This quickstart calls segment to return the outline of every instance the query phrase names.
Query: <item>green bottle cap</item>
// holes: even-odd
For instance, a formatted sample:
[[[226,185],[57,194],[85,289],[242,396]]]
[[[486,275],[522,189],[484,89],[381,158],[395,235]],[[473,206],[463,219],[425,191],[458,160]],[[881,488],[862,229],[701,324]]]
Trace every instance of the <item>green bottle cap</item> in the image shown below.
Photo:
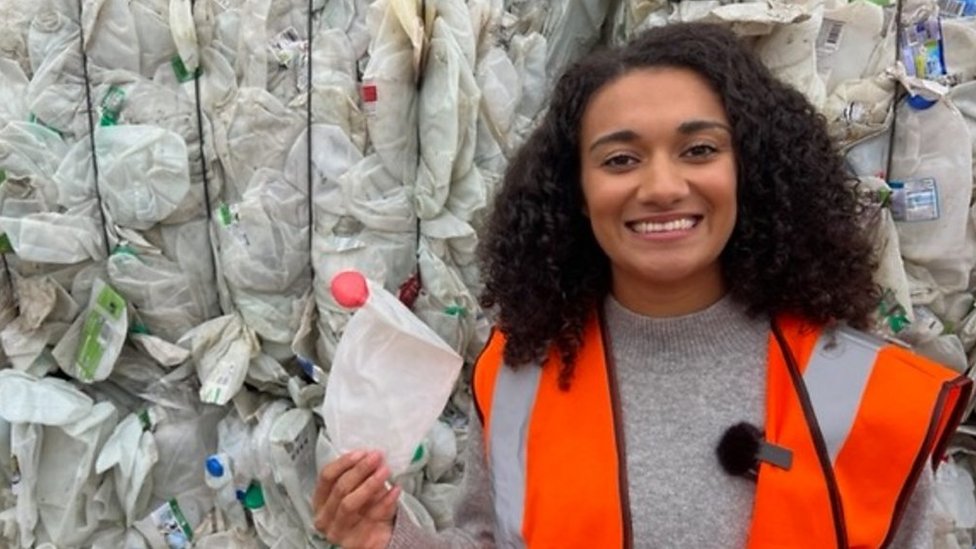
[[[242,503],[246,509],[253,510],[263,508],[265,505],[265,500],[262,488],[258,481],[252,481],[245,492]]]

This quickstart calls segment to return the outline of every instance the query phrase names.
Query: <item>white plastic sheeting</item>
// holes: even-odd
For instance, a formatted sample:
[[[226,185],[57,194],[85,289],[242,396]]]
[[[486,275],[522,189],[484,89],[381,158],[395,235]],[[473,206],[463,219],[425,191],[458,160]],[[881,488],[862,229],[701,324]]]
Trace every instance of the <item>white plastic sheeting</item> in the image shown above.
[[[881,0],[767,2],[632,0],[571,2],[515,0],[95,0],[0,1],[0,457],[0,547],[329,547],[311,528],[309,497],[316,470],[336,454],[319,414],[332,360],[350,313],[335,302],[324,283],[341,270],[356,269],[409,304],[416,315],[469,363],[478,355],[491,323],[478,306],[477,228],[510,157],[535,126],[555,76],[574,59],[601,43],[620,43],[648,27],[698,19],[726,25],[745,38],[769,67],[820,107],[872,206],[881,267],[875,279],[887,291],[878,316],[882,330],[971,375],[976,358],[976,311],[973,307],[974,211],[968,208],[976,146],[976,65],[970,52],[976,40],[976,18],[941,18],[946,74],[938,83],[910,79],[896,60],[893,6]],[[465,445],[470,392],[463,382],[399,478],[406,514],[428,529],[447,527],[462,472],[456,460]],[[969,547],[974,537],[971,438],[961,434],[951,464],[937,481],[940,519],[937,547]],[[204,481],[204,461],[221,451],[254,527],[236,530]],[[97,279],[124,299],[126,344],[110,349],[117,330],[98,309]],[[904,27],[938,14],[935,1],[905,0]],[[938,102],[924,111],[894,101],[896,88],[905,86]],[[927,219],[903,219],[902,205],[923,208],[934,197]],[[892,173],[887,173],[890,127],[895,127]],[[88,374],[76,367],[87,340],[87,356]]]

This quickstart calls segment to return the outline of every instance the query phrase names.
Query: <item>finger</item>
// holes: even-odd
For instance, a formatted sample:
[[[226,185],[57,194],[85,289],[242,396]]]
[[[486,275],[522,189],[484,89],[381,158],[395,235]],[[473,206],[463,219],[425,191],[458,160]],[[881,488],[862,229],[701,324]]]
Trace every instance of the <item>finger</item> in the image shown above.
[[[390,471],[385,465],[381,465],[354,490],[345,497],[340,504],[340,510],[342,514],[353,514],[365,516],[373,505],[389,492],[386,483],[390,476]]]
[[[342,510],[340,506],[343,500],[373,474],[376,469],[382,465],[382,455],[378,452],[369,452],[341,475],[335,482],[323,505],[326,515],[347,524],[349,521],[342,518],[339,514]]]
[[[395,516],[399,499],[402,489],[400,486],[394,486],[384,494],[371,506],[367,515],[367,519],[378,521],[392,521]]]
[[[323,506],[334,487],[336,482],[343,474],[366,456],[366,452],[362,451],[356,451],[347,453],[334,460],[323,467],[320,472],[318,478],[312,501],[313,509],[318,510]]]
[[[390,521],[394,516],[387,510],[378,513],[375,509],[392,490],[388,488],[387,482],[391,475],[390,470],[382,464],[355,489],[341,500],[330,529],[335,533],[342,534],[355,530],[364,521],[371,522],[375,520]]]

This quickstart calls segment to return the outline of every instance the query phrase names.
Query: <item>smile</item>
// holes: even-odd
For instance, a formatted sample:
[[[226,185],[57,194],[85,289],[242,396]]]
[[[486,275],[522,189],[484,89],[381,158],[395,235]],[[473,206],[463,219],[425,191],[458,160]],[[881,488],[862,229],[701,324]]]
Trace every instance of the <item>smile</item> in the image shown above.
[[[663,222],[657,222],[643,221],[627,223],[627,225],[631,230],[640,234],[647,234],[664,233],[689,230],[695,227],[701,220],[701,216],[690,216]]]

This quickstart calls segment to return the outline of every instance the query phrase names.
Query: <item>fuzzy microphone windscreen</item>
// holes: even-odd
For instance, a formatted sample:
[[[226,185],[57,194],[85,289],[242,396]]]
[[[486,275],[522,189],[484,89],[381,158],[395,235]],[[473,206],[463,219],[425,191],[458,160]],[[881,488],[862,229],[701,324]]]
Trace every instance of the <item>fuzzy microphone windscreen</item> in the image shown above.
[[[757,467],[757,456],[761,439],[763,435],[759,428],[746,422],[742,422],[729,428],[724,434],[716,450],[720,464],[727,473],[734,476],[749,476],[750,471],[754,471]]]

